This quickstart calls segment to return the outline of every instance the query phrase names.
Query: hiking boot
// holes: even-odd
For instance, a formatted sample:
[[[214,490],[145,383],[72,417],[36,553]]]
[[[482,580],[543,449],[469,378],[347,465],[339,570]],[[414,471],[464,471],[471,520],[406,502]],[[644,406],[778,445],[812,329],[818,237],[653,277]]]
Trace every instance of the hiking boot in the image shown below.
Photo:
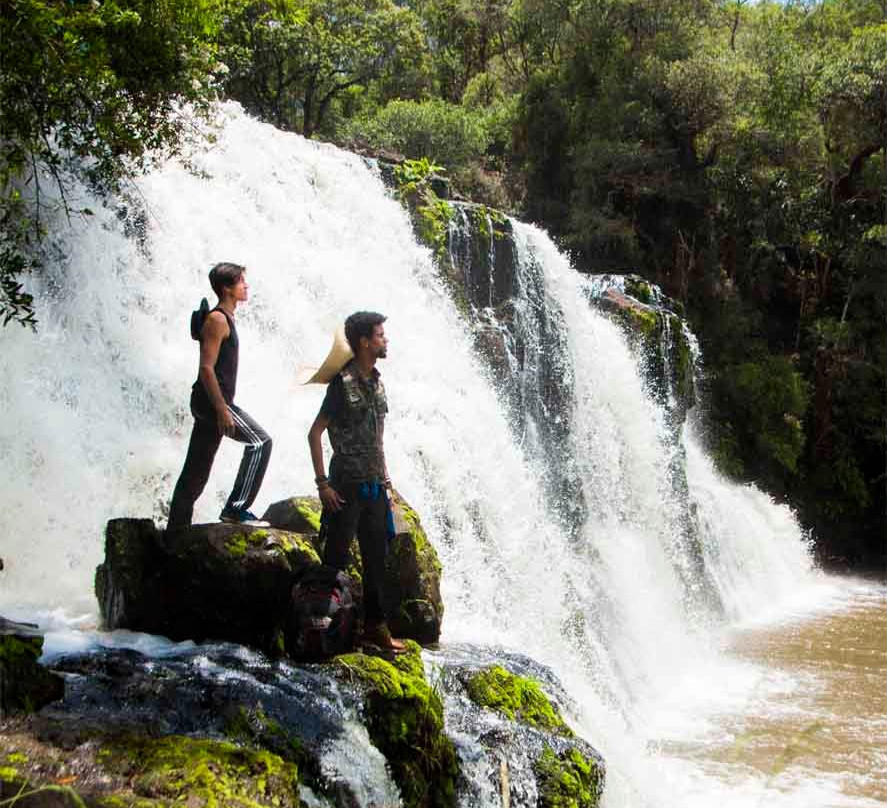
[[[259,519],[255,514],[245,508],[235,509],[226,507],[221,513],[219,518],[221,522],[228,523],[238,524],[255,527],[270,527],[270,523]]]
[[[386,655],[395,655],[405,653],[406,648],[402,640],[393,638],[385,620],[366,624],[360,638],[360,642],[366,652],[368,645],[372,649],[377,649]]]

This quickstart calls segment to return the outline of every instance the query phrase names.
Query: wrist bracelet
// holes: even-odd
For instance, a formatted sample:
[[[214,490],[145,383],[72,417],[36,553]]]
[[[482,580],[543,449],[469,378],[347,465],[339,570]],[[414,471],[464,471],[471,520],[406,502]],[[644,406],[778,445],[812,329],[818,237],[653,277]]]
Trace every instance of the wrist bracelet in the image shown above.
[[[320,475],[316,477],[315,478],[315,483],[318,484],[325,482],[328,482],[328,477],[324,475]]]

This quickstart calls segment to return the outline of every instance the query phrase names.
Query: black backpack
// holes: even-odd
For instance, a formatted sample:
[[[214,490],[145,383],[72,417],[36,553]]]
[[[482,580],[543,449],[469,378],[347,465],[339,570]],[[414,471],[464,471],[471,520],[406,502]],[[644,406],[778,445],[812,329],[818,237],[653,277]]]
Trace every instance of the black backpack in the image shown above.
[[[351,580],[345,573],[329,566],[319,565],[306,572],[292,590],[292,631],[288,633],[288,652],[295,658],[307,660],[317,660],[352,651],[354,644],[354,605],[351,593]]]
[[[199,341],[204,323],[210,311],[210,307],[206,298],[203,298],[198,309],[191,313],[190,328],[192,339]]]

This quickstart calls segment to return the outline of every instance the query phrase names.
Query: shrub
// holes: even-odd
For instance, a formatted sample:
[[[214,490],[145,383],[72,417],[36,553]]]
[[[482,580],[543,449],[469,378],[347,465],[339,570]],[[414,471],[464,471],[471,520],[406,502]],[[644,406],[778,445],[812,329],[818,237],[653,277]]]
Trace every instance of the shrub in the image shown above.
[[[398,151],[411,158],[428,157],[449,167],[461,166],[483,155],[490,141],[483,114],[440,100],[418,102],[414,101],[396,100],[390,102],[375,114],[352,123],[348,134],[351,139],[364,141],[376,147]]]

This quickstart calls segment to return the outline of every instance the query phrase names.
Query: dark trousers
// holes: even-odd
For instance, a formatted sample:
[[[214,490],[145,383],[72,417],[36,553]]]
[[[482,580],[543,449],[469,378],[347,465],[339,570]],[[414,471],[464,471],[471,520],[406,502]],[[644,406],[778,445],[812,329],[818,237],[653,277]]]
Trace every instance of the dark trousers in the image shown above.
[[[215,414],[208,416],[192,410],[195,419],[188,450],[183,468],[173,493],[168,524],[169,528],[191,525],[194,504],[204,490],[221,439]],[[272,441],[265,431],[244,411],[233,404],[228,404],[235,426],[234,439],[246,445],[234,485],[225,507],[229,509],[248,508],[254,500],[261,486],[271,453]]]
[[[385,618],[381,595],[384,582],[387,545],[387,500],[383,490],[376,499],[363,499],[358,496],[359,484],[333,486],[346,502],[338,512],[325,511],[323,516],[326,534],[323,563],[341,570],[347,567],[351,543],[356,533],[362,558],[364,614],[366,621],[377,621]]]

